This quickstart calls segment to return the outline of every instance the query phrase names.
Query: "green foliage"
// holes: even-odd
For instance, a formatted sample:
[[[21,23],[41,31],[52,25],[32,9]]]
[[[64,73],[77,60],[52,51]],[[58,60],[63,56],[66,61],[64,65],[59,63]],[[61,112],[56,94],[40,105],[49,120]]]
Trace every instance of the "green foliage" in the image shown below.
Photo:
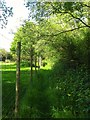
[[[14,9],[11,7],[7,7],[6,2],[3,0],[1,0],[0,3],[0,27],[2,28],[6,26],[8,22],[8,17],[12,16],[13,14],[12,10]]]
[[[34,52],[36,41],[37,43],[37,38],[36,40],[37,36],[37,27],[34,23],[30,22],[28,22],[26,21],[24,25],[22,26],[24,27],[19,28],[17,32],[14,37],[14,41],[12,42],[11,49],[10,49],[12,54],[15,60],[16,56],[15,53],[16,55],[17,43],[19,41],[21,41],[21,47],[22,45],[21,49],[22,53],[21,51],[21,56],[22,60],[28,60],[31,58],[29,57],[31,53],[31,46],[33,48],[33,52]]]
[[[8,60],[6,59],[11,60],[12,60],[12,56],[10,52],[8,52],[4,49],[0,49],[0,54],[1,60],[5,62],[5,60]]]
[[[55,104],[55,106],[58,110],[58,115],[60,111],[65,111],[63,110],[70,111],[71,111],[72,115],[75,117],[89,117],[90,113],[89,112],[89,108],[88,104],[90,97],[90,91],[89,87],[90,83],[89,80],[90,76],[89,76],[87,68],[83,66],[83,67],[78,68],[74,70],[75,69],[66,69],[66,71],[62,69],[60,64],[58,63],[57,63],[53,70],[53,76],[52,75],[51,80],[52,78],[53,77],[53,81],[52,88],[54,87],[54,88],[56,92],[57,104]],[[58,65],[58,70],[57,68]],[[54,86],[53,85],[54,83]]]
[[[30,67],[30,63],[27,61],[22,61],[20,65],[21,66],[26,67]]]
[[[70,16],[66,19],[68,19],[68,23],[72,20],[73,20],[77,23],[79,23],[85,25],[90,28],[90,26],[86,23],[88,22],[82,21],[83,18],[87,18],[88,20],[88,16],[85,14],[89,14],[88,13],[87,9],[89,8],[88,3],[89,2],[84,1],[86,2],[54,2],[56,1],[52,2],[43,2],[45,1],[41,2],[37,2],[31,3],[29,0],[27,2],[26,8],[27,6],[28,10],[29,8],[31,12],[32,10],[34,14],[32,14],[32,19],[33,17],[37,19],[36,20],[40,22],[41,21],[44,19],[49,17],[53,14],[55,15],[60,14],[61,16],[67,14],[65,15],[69,15]],[[32,7],[31,6],[32,3]]]

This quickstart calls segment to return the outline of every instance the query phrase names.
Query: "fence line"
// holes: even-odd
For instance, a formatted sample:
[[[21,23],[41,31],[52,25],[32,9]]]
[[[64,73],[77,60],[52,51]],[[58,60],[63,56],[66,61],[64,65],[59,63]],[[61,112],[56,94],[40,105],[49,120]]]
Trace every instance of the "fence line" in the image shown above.
[[[2,65],[2,76],[4,76],[0,78],[2,78],[2,97],[3,101],[2,106],[2,117],[5,118],[11,118],[18,117],[19,106],[20,103],[25,94],[26,94],[27,86],[31,81],[32,80],[33,76],[32,74],[35,73],[34,75],[38,72],[36,72],[40,67],[39,68],[40,64],[40,61],[38,60],[42,59],[36,54],[34,56],[33,51],[32,49],[31,53],[32,51],[31,56],[31,58],[29,62],[30,63],[31,63],[28,68],[28,71],[26,68],[26,71],[24,66],[19,63],[21,62],[20,59],[21,48],[21,44],[19,41],[17,44],[17,59],[16,63],[9,63],[3,62]],[[35,72],[33,72],[33,67],[35,67]],[[32,73],[30,69],[30,67],[32,69]],[[16,87],[16,92],[15,89],[15,85]],[[31,74],[32,75],[32,79],[31,76]],[[20,69],[21,66],[21,71]]]
[[[0,119],[2,119],[2,69],[1,71],[2,67],[1,63],[2,59],[2,56],[0,54]]]

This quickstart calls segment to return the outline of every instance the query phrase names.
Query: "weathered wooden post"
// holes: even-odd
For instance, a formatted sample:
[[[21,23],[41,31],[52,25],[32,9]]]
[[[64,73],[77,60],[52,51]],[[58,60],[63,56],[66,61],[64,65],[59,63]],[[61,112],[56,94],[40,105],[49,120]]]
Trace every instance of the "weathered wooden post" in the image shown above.
[[[30,75],[30,84],[32,87],[33,75],[33,48],[31,44],[30,55],[30,64],[31,68]]]
[[[36,69],[37,63],[37,56],[35,54],[35,73],[36,75],[37,67]]]
[[[16,65],[17,63],[16,68],[16,93],[15,106],[15,117],[19,117],[19,113],[18,115],[19,109],[19,99],[20,85],[20,60],[21,46],[21,42],[17,42],[17,58]]]
[[[30,53],[30,68],[31,66],[30,75],[30,95],[32,95],[33,82],[33,46],[31,44]],[[30,107],[30,113],[31,111],[30,118],[32,114],[32,102],[31,100]]]
[[[39,58],[39,54],[38,56],[38,70],[40,69],[40,65]]]
[[[42,64],[42,59],[40,55],[38,55],[38,70],[39,70]]]

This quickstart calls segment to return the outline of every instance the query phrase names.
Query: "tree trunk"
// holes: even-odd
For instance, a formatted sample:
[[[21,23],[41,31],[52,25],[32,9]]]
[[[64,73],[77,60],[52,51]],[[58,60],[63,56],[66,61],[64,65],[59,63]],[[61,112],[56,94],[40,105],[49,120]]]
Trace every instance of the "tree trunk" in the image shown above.
[[[20,60],[21,46],[21,42],[18,42],[17,45],[17,60],[16,73],[16,94],[15,107],[15,117],[18,117],[19,107],[19,99],[20,85]]]

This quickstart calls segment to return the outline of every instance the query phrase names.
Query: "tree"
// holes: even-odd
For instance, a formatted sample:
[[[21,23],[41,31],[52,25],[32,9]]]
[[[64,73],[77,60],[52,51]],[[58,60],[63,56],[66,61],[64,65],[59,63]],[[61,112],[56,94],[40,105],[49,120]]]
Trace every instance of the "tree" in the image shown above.
[[[11,60],[12,60],[12,54],[11,56],[10,52],[8,52],[4,49],[0,49],[0,55],[2,59],[2,61],[6,62],[4,61],[8,59]]]
[[[49,17],[53,14],[56,15],[60,14],[61,16],[66,15],[68,19],[67,18],[67,22],[70,23],[72,20],[74,23],[75,24],[79,23],[79,27],[81,25],[85,25],[85,26],[90,28],[90,27],[87,23],[86,18],[87,20],[89,16],[86,14],[88,13],[87,8],[90,8],[90,5],[89,7],[88,2],[38,2],[32,3],[33,5],[33,7],[31,7],[31,3],[29,0],[26,5],[26,7],[28,7],[31,11],[31,9],[36,11],[34,13],[33,15],[36,19],[37,20],[41,20]]]
[[[15,50],[16,52],[16,43],[19,41],[21,41],[21,47],[22,45],[21,50],[21,59],[22,61],[26,61],[29,62],[29,63],[31,67],[31,72],[30,70],[31,74],[30,72],[31,77],[30,80],[32,84],[32,80],[33,68],[32,70],[33,66],[34,62],[33,63],[34,59],[33,61],[35,52],[35,47],[37,40],[37,32],[38,26],[32,22],[30,22],[26,21],[24,25],[18,29],[17,33],[15,35],[14,40],[12,44],[11,49],[12,54],[16,54]]]
[[[13,7],[7,7],[6,2],[3,0],[1,0],[0,3],[0,27],[2,28],[6,26],[8,22],[8,17],[12,16],[13,14],[12,9],[13,11]]]
[[[87,21],[88,21],[89,17],[88,13],[88,9],[90,9],[90,7],[88,3],[89,2],[40,2],[36,3],[32,3],[34,4],[33,8],[34,7],[36,12],[35,12],[34,16],[39,22],[43,21],[47,23],[45,20],[45,19],[49,19],[48,20],[56,16],[60,19],[59,20],[58,23],[57,22],[55,19],[56,24],[62,25],[60,26],[66,26],[61,30],[59,27],[57,31],[56,31],[51,30],[50,32],[51,25],[50,27],[50,23],[48,23],[48,24],[50,28],[48,28],[49,30],[48,30],[49,32],[43,32],[41,33],[41,37],[49,37],[49,36],[57,38],[57,37],[54,36],[58,36],[58,39],[60,35],[62,36],[61,34],[69,32],[69,33],[73,31],[78,31],[78,29],[84,29],[86,27],[88,29],[90,29],[90,27]],[[86,44],[87,48],[87,52],[89,50],[89,46],[88,44],[90,43]],[[28,9],[31,4],[31,2],[28,2],[29,3],[27,5]],[[71,48],[74,48],[73,44],[72,42]],[[88,55],[90,54],[87,55],[88,57],[84,57],[88,59],[89,56]],[[59,45],[59,44],[56,45],[60,46]],[[86,51],[85,54],[87,54]],[[84,47],[86,48],[85,45]],[[56,48],[59,49],[58,47]],[[59,41],[57,42],[59,43]]]

